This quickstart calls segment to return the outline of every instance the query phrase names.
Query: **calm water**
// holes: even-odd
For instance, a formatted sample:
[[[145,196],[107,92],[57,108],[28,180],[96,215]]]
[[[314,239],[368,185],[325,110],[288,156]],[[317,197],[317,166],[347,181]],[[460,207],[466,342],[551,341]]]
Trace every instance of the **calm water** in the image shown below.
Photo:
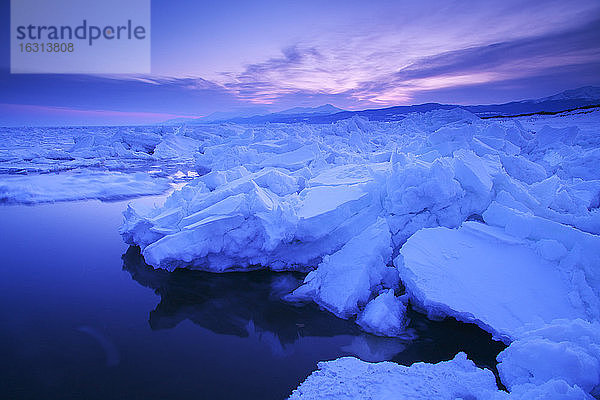
[[[0,206],[0,355],[0,399],[227,399],[234,398],[283,399],[315,368],[316,362],[353,354],[369,361],[392,360],[407,365],[417,361],[436,362],[452,358],[457,351],[466,351],[479,366],[494,366],[496,354],[504,347],[478,328],[453,321],[432,322],[412,312],[411,338],[399,339],[380,338],[360,332],[352,322],[338,319],[312,305],[291,305],[279,299],[303,277],[296,274],[277,274],[265,272],[237,273],[220,275],[182,270],[169,274],[146,266],[137,249],[123,243],[118,232],[126,202],[108,203],[92,201],[29,206]]]

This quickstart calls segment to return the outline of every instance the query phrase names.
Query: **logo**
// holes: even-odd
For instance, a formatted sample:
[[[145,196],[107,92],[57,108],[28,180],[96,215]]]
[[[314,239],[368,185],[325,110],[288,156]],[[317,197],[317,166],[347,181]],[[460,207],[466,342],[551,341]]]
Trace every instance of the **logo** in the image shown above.
[[[83,0],[11,0],[11,73],[75,73],[79,74],[136,73],[150,73],[150,0],[105,0],[101,1]]]

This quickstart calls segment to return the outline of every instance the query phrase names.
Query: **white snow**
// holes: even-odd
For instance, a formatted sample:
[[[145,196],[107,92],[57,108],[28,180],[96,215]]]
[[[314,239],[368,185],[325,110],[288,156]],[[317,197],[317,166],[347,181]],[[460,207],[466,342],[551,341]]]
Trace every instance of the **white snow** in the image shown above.
[[[159,194],[169,190],[171,186],[168,179],[158,177],[154,178],[141,172],[129,174],[114,172],[86,171],[86,170],[42,175],[17,175],[1,176],[0,181],[0,203],[34,203],[91,199],[108,200],[116,200],[139,196]]]
[[[563,319],[554,321],[539,328],[526,332],[506,349],[498,355],[498,368],[503,383],[512,391],[549,384],[573,387],[573,392],[578,388],[586,392],[592,392],[596,386],[600,384],[600,324],[587,322],[580,319],[570,320]]]
[[[347,382],[330,387],[331,395],[349,393],[386,397],[388,374],[395,389],[412,393],[419,388],[457,397],[465,374],[476,380],[463,394],[478,398],[585,398],[597,390],[598,337],[584,332],[596,330],[600,315],[600,117],[597,109],[556,115],[482,120],[464,110],[442,110],[407,115],[402,121],[376,122],[357,117],[329,124],[284,124],[240,125],[232,123],[184,127],[24,129],[0,132],[0,191],[3,201],[29,202],[91,198],[111,198],[161,192],[172,182],[186,181],[159,206],[144,208],[132,204],[126,211],[121,233],[128,244],[139,245],[147,263],[170,270],[180,267],[220,272],[264,268],[310,272],[287,300],[313,301],[340,317],[354,319],[365,331],[384,336],[401,336],[406,325],[405,310],[407,303],[434,318],[449,317],[477,324],[510,345],[500,358],[501,377],[511,393],[498,392],[494,385],[480,385],[486,375],[461,356],[447,363],[408,367],[378,364],[374,366],[344,359],[323,364],[323,372],[314,373],[295,396],[311,393],[312,382],[339,373],[326,382]],[[543,365],[542,354],[575,371]],[[580,332],[549,337],[549,332],[570,330]],[[411,376],[430,379],[425,388]]]
[[[586,312],[579,301],[569,302],[569,297],[577,296],[576,290],[570,282],[570,276],[560,269],[557,263],[540,256],[535,247],[525,241],[506,234],[502,229],[475,222],[465,222],[460,229],[450,229],[441,227],[424,229],[412,236],[401,249],[402,256],[394,262],[400,267],[400,274],[415,305],[433,316],[443,316],[450,315],[462,321],[476,323],[506,342],[519,337],[519,332],[524,326],[547,323],[560,318],[586,318]]]
[[[174,134],[164,135],[161,141],[154,147],[153,154],[154,157],[160,159],[178,159],[176,158],[192,159],[200,146],[201,142],[192,138]]]
[[[552,159],[575,155],[593,158],[598,144],[588,129],[545,128],[533,133],[523,128],[518,120],[495,122],[481,120],[460,109],[411,115],[399,122],[371,122],[357,117],[328,125],[276,124],[245,126],[228,124],[204,134],[202,143],[195,157],[196,167],[201,176],[170,197],[164,207],[144,213],[129,209],[122,232],[127,242],[140,245],[147,262],[161,268],[189,267],[219,272],[255,268],[313,270],[289,299],[314,301],[344,319],[361,315],[364,328],[380,334],[393,331],[385,318],[379,318],[379,327],[365,321],[365,306],[384,291],[400,289],[398,277],[408,287],[412,302],[431,315],[452,316],[474,322],[507,341],[514,339],[516,329],[535,320],[542,323],[571,315],[589,319],[597,316],[598,275],[592,267],[597,260],[590,257],[600,225],[600,180],[589,179],[593,172],[580,173],[572,179]],[[407,255],[413,247],[431,246],[425,250],[435,256],[438,244],[457,257],[408,259],[406,265],[390,257],[395,250]],[[544,230],[548,224],[561,227],[556,235],[529,237],[529,231],[536,226],[531,220],[539,221]],[[472,223],[462,224],[471,216],[498,228],[482,227],[476,233]],[[564,235],[581,237],[584,244],[575,247],[571,238],[565,242]],[[498,308],[497,292],[511,298]],[[568,134],[569,147],[556,138]],[[547,298],[545,302],[531,301],[537,295]],[[548,286],[555,295],[543,296]],[[462,293],[454,294],[458,287],[466,288]]]
[[[410,115],[398,122],[371,122],[357,117],[328,125],[270,124],[247,127],[229,124],[204,140],[194,161],[201,176],[170,197],[163,207],[144,212],[129,209],[121,232],[128,243],[140,245],[147,263],[169,269],[182,266],[217,271],[260,268],[310,270],[302,285],[288,296],[287,300],[311,300],[342,318],[354,318],[364,330],[382,336],[402,336],[406,325],[405,302],[435,318],[450,317],[474,323],[511,345],[501,356],[502,377],[511,393],[498,392],[492,384],[488,393],[474,398],[586,398],[594,389],[596,378],[584,379],[580,368],[596,372],[597,353],[584,350],[598,345],[596,336],[587,348],[569,336],[560,344],[543,344],[528,337],[554,321],[579,319],[586,325],[600,320],[600,187],[600,142],[597,112],[534,119],[529,117],[484,121],[464,111],[452,110]],[[383,391],[399,366],[387,367],[377,382],[364,372],[378,367],[344,359],[325,364],[299,388],[294,397],[318,398],[329,390],[332,398],[362,397],[384,398]],[[462,377],[446,377],[445,372],[431,377],[431,388],[453,399],[458,394],[435,389],[460,387]],[[545,349],[562,365],[579,362],[571,378],[559,369],[545,369],[540,359]],[[401,380],[402,389],[412,393],[419,384]],[[313,385],[330,372],[338,374],[325,384]],[[443,364],[418,367],[444,371]]]
[[[436,364],[416,363],[408,367],[389,362],[368,363],[352,357],[346,357],[318,364],[318,370],[312,373],[290,396],[289,400],[366,399],[378,400],[397,399],[425,400],[438,399],[504,399],[508,398],[506,393],[498,391],[493,373],[486,369],[477,368],[462,352],[452,360]]]
[[[399,336],[403,333],[409,322],[406,315],[406,307],[400,299],[394,295],[392,288],[384,291],[366,305],[364,309],[357,319],[357,323],[366,331],[381,336],[391,336],[389,337]]]

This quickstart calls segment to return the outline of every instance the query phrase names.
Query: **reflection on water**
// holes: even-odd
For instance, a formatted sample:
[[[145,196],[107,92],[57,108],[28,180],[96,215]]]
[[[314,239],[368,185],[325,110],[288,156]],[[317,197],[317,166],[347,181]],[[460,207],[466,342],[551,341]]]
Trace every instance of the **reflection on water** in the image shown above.
[[[411,322],[403,338],[384,338],[362,332],[353,321],[339,319],[331,314],[321,310],[314,304],[296,304],[285,302],[281,298],[297,287],[303,279],[303,273],[276,273],[268,271],[238,272],[220,274],[182,269],[177,269],[172,273],[146,265],[138,247],[130,247],[123,256],[123,268],[130,273],[133,279],[142,285],[152,289],[161,297],[160,303],[150,312],[149,323],[153,330],[170,329],[187,320],[219,334],[258,338],[269,345],[274,355],[288,355],[293,352],[293,344],[304,337],[324,337],[351,336],[349,343],[340,344],[339,355],[354,355],[366,361],[394,360],[406,366],[418,361],[435,362],[451,359],[458,351],[466,351],[471,359],[479,365],[495,370],[495,357],[504,347],[503,343],[491,341],[491,336],[474,325],[459,323],[453,320],[431,321],[419,314],[409,310]]]
[[[169,273],[147,267],[136,248],[128,249],[117,231],[127,202],[107,203],[87,201],[25,206],[0,206],[0,304],[0,353],[3,357],[0,367],[0,399],[84,399],[88,400],[127,399],[159,400],[170,399],[283,399],[314,370],[318,361],[353,355],[369,361],[391,360],[407,365],[419,361],[436,362],[453,358],[458,351],[464,351],[479,365],[493,366],[495,357],[503,346],[477,327],[451,321],[434,322],[410,311],[412,339],[380,338],[361,332],[353,322],[339,319],[311,304],[295,305],[280,301],[281,297],[297,285],[302,275],[264,272],[217,274],[180,270]],[[153,203],[158,199],[144,198],[144,202]]]
[[[274,273],[269,271],[237,272],[224,274],[178,269],[170,273],[164,270],[155,270],[145,263],[138,247],[131,246],[123,256],[123,269],[129,272],[134,280],[142,285],[153,289],[161,298],[160,303],[150,312],[149,323],[152,330],[171,329],[186,319],[215,333],[243,337],[255,337],[268,345],[274,355],[290,355],[293,351],[293,344],[304,337],[320,337],[353,336],[351,343],[339,346],[342,353],[353,354],[370,361],[388,360],[405,349],[408,338],[383,338],[363,333],[353,321],[340,319],[321,310],[314,304],[294,304],[280,299],[300,285],[304,275],[297,273]]]
[[[90,326],[79,326],[77,330],[88,335],[96,341],[100,345],[106,356],[106,366],[110,367],[118,365],[120,361],[120,356],[118,350],[113,342],[103,334],[96,329]]]

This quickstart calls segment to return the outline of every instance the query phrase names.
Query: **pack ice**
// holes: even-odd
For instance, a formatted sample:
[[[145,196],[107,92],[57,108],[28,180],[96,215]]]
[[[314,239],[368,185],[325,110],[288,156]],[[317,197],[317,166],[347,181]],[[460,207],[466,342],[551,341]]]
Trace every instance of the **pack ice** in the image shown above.
[[[0,203],[31,203],[88,199],[111,200],[163,193],[171,188],[171,184],[186,180],[191,176],[197,175],[193,169],[195,153],[200,146],[200,140],[207,132],[189,132],[176,127],[65,127],[61,128],[0,128]]]
[[[597,326],[600,315],[600,188],[598,111],[585,117],[594,122],[580,126],[546,125],[539,121],[525,128],[518,119],[482,120],[463,110],[437,111],[411,115],[398,122],[373,122],[356,117],[329,125],[271,124],[253,126],[223,125],[205,136],[195,156],[196,171],[202,175],[172,194],[163,206],[143,210],[129,205],[121,232],[127,243],[140,246],[147,262],[157,268],[193,268],[219,272],[262,268],[308,271],[303,284],[286,297],[291,301],[313,301],[341,318],[354,318],[365,331],[384,336],[400,335],[407,324],[405,311],[408,304],[435,318],[451,317],[478,325],[510,345],[499,357],[501,367],[501,378],[514,398],[584,398],[597,391],[600,378]],[[293,396],[312,399],[326,376],[340,377],[355,389],[370,382],[360,371],[394,376],[392,385],[413,385],[412,374],[425,374],[432,380],[462,380],[461,375],[449,376],[444,371],[454,365],[475,376],[483,394],[488,392],[488,373],[476,368],[460,355],[448,363],[398,369],[364,365],[361,361],[344,359],[325,364]],[[585,372],[560,368],[544,370],[544,348],[553,349],[552,356],[557,365],[586,365]],[[457,384],[456,389],[435,392],[442,398],[459,397],[463,387]],[[330,398],[351,398],[340,393],[332,393]],[[464,397],[487,398],[466,391]],[[489,398],[508,394],[493,390]],[[373,398],[388,398],[377,393]]]

